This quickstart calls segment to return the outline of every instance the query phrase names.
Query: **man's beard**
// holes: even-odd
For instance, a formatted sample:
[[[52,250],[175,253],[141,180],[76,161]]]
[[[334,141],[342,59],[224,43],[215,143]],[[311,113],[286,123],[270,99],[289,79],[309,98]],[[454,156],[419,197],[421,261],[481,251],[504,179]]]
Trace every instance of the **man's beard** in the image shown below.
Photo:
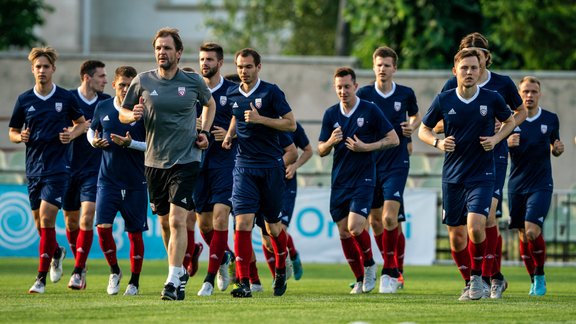
[[[210,68],[207,72],[202,74],[202,76],[206,78],[210,78],[214,76],[218,71],[216,68]]]

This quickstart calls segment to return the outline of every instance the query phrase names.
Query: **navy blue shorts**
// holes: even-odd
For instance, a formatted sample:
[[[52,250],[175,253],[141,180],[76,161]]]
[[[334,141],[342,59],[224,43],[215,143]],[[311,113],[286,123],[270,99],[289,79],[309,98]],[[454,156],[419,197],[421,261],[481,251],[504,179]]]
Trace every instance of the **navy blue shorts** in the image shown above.
[[[545,219],[549,211],[552,197],[552,191],[543,190],[527,194],[509,193],[509,203],[510,213],[509,228],[523,229],[526,221],[536,224],[542,228]]]
[[[493,197],[497,199],[498,203],[496,211],[496,218],[502,218],[502,209],[503,191],[506,178],[507,168],[507,164],[501,163],[495,163],[495,183]]]
[[[213,211],[214,204],[218,203],[226,205],[230,207],[233,205],[231,201],[233,182],[232,174],[233,168],[220,168],[218,169],[204,169],[199,173],[194,194],[194,203],[196,208],[196,212],[200,213]]]
[[[352,212],[359,214],[365,217],[368,217],[371,207],[374,188],[373,186],[360,186],[353,188],[332,188],[330,198],[330,211],[333,221],[336,223],[345,218]]]
[[[59,174],[57,175],[31,177],[27,177],[28,184],[27,186],[30,204],[32,210],[38,210],[42,200],[56,206],[60,209],[62,206],[62,200],[65,193],[68,182],[69,174]]]
[[[130,232],[142,232],[148,230],[147,219],[148,197],[146,187],[141,190],[120,190],[115,188],[105,187],[98,187],[96,202],[96,225],[103,224],[113,224],[117,214],[119,211],[125,223],[125,231]]]
[[[234,215],[253,214],[257,212],[261,212],[266,222],[271,223],[276,223],[280,221],[280,215],[285,188],[285,168],[281,166],[270,168],[253,168],[235,167],[233,171],[233,186],[232,197],[233,211]]]
[[[477,213],[488,217],[491,203],[494,183],[490,181],[481,182],[459,183],[458,184],[446,183],[442,183],[443,200],[443,211],[442,220],[443,224],[450,226],[455,226],[466,225],[468,213]]]
[[[389,200],[397,201],[402,204],[403,198],[403,194],[406,184],[408,176],[408,168],[403,168],[401,169],[396,169],[385,172],[378,172],[376,179],[376,184],[373,197],[372,208],[379,208],[383,206],[384,201]]]
[[[197,177],[199,172],[199,161],[185,164],[177,164],[168,169],[162,169],[147,167],[145,169],[145,175],[147,180],[150,202],[153,213],[157,214],[161,216],[168,215],[170,210],[170,204],[176,205],[190,211],[195,209],[193,198],[193,194]]]
[[[402,201],[399,211],[398,218],[398,222],[405,222],[406,220],[406,216],[404,207],[404,203]]]
[[[81,203],[87,201],[92,202],[96,201],[97,184],[98,176],[98,172],[86,172],[70,177],[65,195],[62,204],[62,209],[68,211],[75,211],[80,210]]]
[[[295,207],[295,203],[297,192],[297,183],[295,178],[290,179],[286,179],[286,186],[284,195],[282,208],[281,215],[281,220],[283,225],[289,226],[292,218],[293,212]]]

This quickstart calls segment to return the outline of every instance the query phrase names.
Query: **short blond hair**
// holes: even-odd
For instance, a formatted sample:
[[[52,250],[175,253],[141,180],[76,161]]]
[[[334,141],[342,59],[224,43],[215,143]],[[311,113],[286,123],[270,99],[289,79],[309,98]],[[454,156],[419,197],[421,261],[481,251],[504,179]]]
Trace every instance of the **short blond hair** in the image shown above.
[[[50,47],[34,47],[30,52],[28,56],[28,60],[33,64],[38,58],[43,56],[47,58],[47,59],[53,67],[58,57],[58,55],[55,49]]]

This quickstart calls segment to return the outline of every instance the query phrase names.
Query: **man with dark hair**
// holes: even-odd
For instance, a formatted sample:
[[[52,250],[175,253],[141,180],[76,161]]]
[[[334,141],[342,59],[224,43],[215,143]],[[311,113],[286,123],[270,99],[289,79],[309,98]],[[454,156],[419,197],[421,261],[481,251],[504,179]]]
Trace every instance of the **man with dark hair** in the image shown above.
[[[121,122],[128,124],[143,119],[146,130],[146,138],[145,171],[152,209],[169,225],[162,227],[163,236],[169,237],[167,249],[169,270],[161,296],[162,300],[182,300],[185,296],[185,286],[189,277],[187,270],[182,265],[188,241],[186,224],[189,211],[194,210],[193,193],[200,166],[201,150],[208,147],[209,130],[215,116],[215,104],[210,92],[205,83],[197,73],[185,73],[177,66],[183,51],[182,42],[177,29],[169,28],[162,28],[156,34],[153,40],[153,47],[158,68],[138,74],[132,82],[124,100],[119,117]],[[197,103],[203,106],[200,134],[196,132]]]
[[[287,237],[280,221],[280,214],[285,185],[285,167],[282,159],[283,149],[278,143],[279,132],[295,131],[296,127],[295,119],[283,92],[276,85],[260,80],[259,75],[261,67],[260,54],[253,49],[245,48],[235,53],[235,64],[241,80],[241,84],[230,87],[227,93],[227,105],[232,109],[233,115],[230,126],[222,144],[224,148],[231,149],[233,138],[238,136],[238,152],[233,173],[233,184],[232,201],[234,214],[236,221],[235,244],[236,263],[240,278],[239,286],[231,292],[234,297],[251,297],[249,278],[250,261],[253,252],[251,236],[256,212],[263,212],[267,229],[270,234],[276,259],[276,273],[274,283],[274,296],[282,296],[286,290],[286,275]]]
[[[67,287],[77,290],[86,288],[86,262],[93,242],[95,206],[99,166],[102,154],[100,150],[93,148],[84,137],[72,142],[71,175],[62,206],[66,224],[66,234],[75,259],[75,266]],[[104,62],[94,60],[88,60],[82,63],[80,70],[81,84],[77,89],[69,90],[76,98],[86,118],[92,120],[96,106],[100,102],[111,97],[103,93],[107,80]]]
[[[362,100],[356,96],[357,85],[355,72],[350,68],[338,68],[334,75],[334,87],[340,102],[328,108],[324,114],[319,140],[318,149],[320,156],[327,156],[334,148],[330,203],[330,212],[333,220],[337,225],[344,255],[356,278],[351,294],[369,293],[375,288],[377,266],[374,262],[369,234],[366,229],[369,212],[371,208],[376,176],[376,166],[374,162],[374,151],[391,148],[399,144],[399,139],[394,129],[382,112],[375,104]]]
[[[543,236],[543,224],[550,208],[553,191],[553,181],[550,154],[559,157],[564,151],[564,145],[560,139],[559,133],[559,120],[556,114],[544,109],[539,106],[541,91],[540,81],[532,76],[527,76],[520,81],[519,92],[525,106],[528,110],[528,116],[525,121],[516,127],[513,134],[508,138],[508,144],[510,148],[511,168],[508,183],[510,214],[509,229],[518,228],[520,253],[531,279],[529,295],[544,296],[547,290],[544,269],[546,254],[546,246]]]
[[[124,295],[138,295],[139,281],[144,255],[144,247],[142,232],[148,230],[147,219],[147,203],[146,180],[144,174],[145,129],[142,120],[131,124],[121,124],[117,115],[132,79],[138,74],[132,66],[121,66],[116,69],[112,86],[115,90],[116,97],[103,101],[98,104],[94,113],[94,118],[87,136],[90,143],[96,148],[102,149],[102,158],[98,178],[98,192],[96,198],[96,222],[100,245],[110,268],[110,273],[107,292],[110,296],[118,294],[122,273],[117,261],[117,250],[113,235],[113,226],[116,215],[119,211],[123,218],[130,243],[131,278]]]
[[[62,261],[65,249],[57,247],[55,226],[56,217],[61,205],[70,174],[69,145],[72,140],[85,133],[89,125],[84,118],[76,100],[68,91],[53,84],[53,75],[56,69],[55,64],[57,57],[56,50],[49,48],[33,48],[28,57],[35,80],[34,87],[20,95],[15,103],[13,113],[9,123],[9,138],[12,143],[26,143],[26,170],[29,198],[33,216],[40,236],[38,276],[28,293],[45,293],[46,277],[52,261],[51,280],[56,283],[62,275]],[[56,253],[61,253],[55,260],[51,260]],[[71,121],[74,126],[69,128]]]
[[[445,156],[442,177],[443,213],[443,223],[447,225],[452,253],[454,259],[466,283],[459,300],[475,300],[483,297],[486,285],[482,279],[482,267],[486,246],[486,220],[489,214],[495,178],[493,148],[513,130],[515,123],[509,108],[499,94],[479,87],[478,82],[482,69],[480,52],[475,49],[464,49],[455,54],[453,72],[457,79],[457,88],[438,94],[422,121],[419,132],[419,138],[425,143],[445,152]],[[432,128],[442,120],[444,124],[445,139],[438,139]],[[503,125],[494,135],[494,119],[498,119]],[[468,236],[471,242],[466,244]],[[471,270],[466,269],[471,263]]]

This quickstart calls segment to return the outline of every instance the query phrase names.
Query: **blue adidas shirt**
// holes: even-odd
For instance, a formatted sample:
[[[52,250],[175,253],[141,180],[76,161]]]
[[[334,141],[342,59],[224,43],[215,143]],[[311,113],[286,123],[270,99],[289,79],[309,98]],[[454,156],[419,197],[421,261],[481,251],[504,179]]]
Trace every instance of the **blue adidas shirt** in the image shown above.
[[[343,109],[339,103],[327,109],[324,115],[319,140],[321,142],[327,142],[336,127],[341,127],[343,135],[343,140],[334,146],[332,177],[332,187],[345,188],[352,188],[360,186],[375,186],[375,161],[374,152],[354,152],[345,147],[345,143],[346,137],[354,138],[354,134],[362,141],[366,143],[372,143],[381,140],[393,127],[380,110],[375,104],[357,98],[357,105],[351,110],[349,114],[345,114]]]
[[[553,191],[553,183],[551,163],[551,146],[555,140],[560,139],[559,134],[559,120],[556,114],[543,109],[539,107],[539,111],[533,118],[528,118],[513,131],[520,134],[520,146],[510,148],[511,166],[510,174],[508,184],[508,191],[512,193],[520,193],[524,194],[544,190]]]
[[[71,121],[79,118],[83,115],[74,96],[68,91],[53,84],[53,91],[46,96],[42,96],[33,88],[21,94],[15,103],[12,116],[8,127],[20,129],[30,128],[30,138],[26,144],[26,176],[45,176],[70,172],[69,152],[71,145],[60,143],[59,133],[70,125]]]
[[[467,100],[458,95],[456,89],[449,90],[438,94],[421,122],[428,127],[433,128],[440,120],[444,120],[444,127],[445,137],[454,136],[456,144],[455,152],[446,152],[443,168],[442,178],[444,183],[457,183],[479,181],[494,181],[495,164],[493,151],[485,152],[480,143],[479,136],[494,136],[494,122],[495,118],[501,121],[507,120],[512,113],[500,95],[493,91],[477,87],[477,92],[473,97]]]

